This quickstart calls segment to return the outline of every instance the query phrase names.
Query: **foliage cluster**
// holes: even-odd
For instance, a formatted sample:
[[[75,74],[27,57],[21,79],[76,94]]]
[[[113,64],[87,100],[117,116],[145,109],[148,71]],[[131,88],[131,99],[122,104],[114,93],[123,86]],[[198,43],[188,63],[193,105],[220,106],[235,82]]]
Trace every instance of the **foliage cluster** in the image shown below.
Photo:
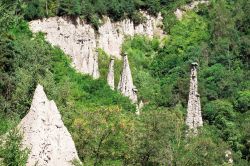
[[[16,3],[18,7],[14,10],[18,13],[21,13],[25,19],[30,20],[54,16],[71,16],[72,18],[79,17],[83,18],[97,28],[101,23],[100,19],[104,14],[116,21],[122,19],[126,17],[133,19],[135,23],[139,23],[143,21],[143,17],[138,10],[145,10],[154,15],[161,11],[164,8],[169,9],[173,9],[177,6],[187,1],[188,0],[180,0],[176,1],[170,0],[21,0],[23,1],[17,0],[3,0],[4,3],[11,4]]]

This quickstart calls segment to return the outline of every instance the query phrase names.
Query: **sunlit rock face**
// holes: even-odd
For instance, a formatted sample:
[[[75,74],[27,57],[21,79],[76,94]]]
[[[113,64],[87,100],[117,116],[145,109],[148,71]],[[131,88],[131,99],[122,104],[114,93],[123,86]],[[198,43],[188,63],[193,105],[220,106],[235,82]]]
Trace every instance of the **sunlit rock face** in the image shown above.
[[[133,83],[132,75],[131,72],[127,55],[125,53],[125,56],[123,56],[123,68],[121,76],[119,82],[118,87],[117,89],[125,96],[129,97],[132,102],[133,103],[137,103],[137,90]]]
[[[162,23],[162,18],[160,14],[156,17],[151,17],[153,16],[148,15],[144,12],[142,12],[144,17],[145,17],[145,22],[141,24],[137,25],[136,25],[129,19],[125,19],[125,20],[113,23],[112,24],[111,20],[107,17],[104,18],[105,23],[100,27],[98,33],[99,31],[98,47],[102,48],[105,52],[116,57],[116,58],[121,59],[121,47],[123,42],[125,38],[125,36],[144,35],[150,37],[148,38],[153,38],[153,36],[163,37],[163,30],[161,29]]]
[[[26,166],[32,166],[36,165],[39,166],[74,166],[71,162],[75,159],[79,161],[79,160],[75,146],[70,134],[67,129],[64,125],[59,112],[54,101],[49,101],[41,85],[38,85],[36,89],[34,94],[33,99],[30,110],[27,115],[23,118],[18,127],[23,136],[22,146],[26,148],[30,149],[28,160]]]
[[[67,54],[72,58],[72,64],[79,72],[93,76],[93,78],[99,78],[98,59],[98,55],[96,52],[96,48],[102,48],[106,53],[115,57],[121,60],[121,47],[126,35],[127,36],[133,36],[137,34],[145,35],[151,38],[155,35],[160,37],[163,36],[163,30],[161,29],[162,23],[162,18],[160,14],[156,17],[149,16],[144,12],[142,12],[146,19],[143,24],[135,25],[131,20],[127,19],[117,22],[112,22],[108,17],[104,17],[102,26],[100,26],[97,33],[92,27],[92,26],[85,23],[78,18],[74,23],[65,17],[53,17],[41,20],[34,20],[29,23],[31,30],[35,33],[40,31],[44,33],[47,41],[53,45],[59,47]]]
[[[196,135],[197,131],[197,128],[201,126],[203,126],[203,124],[201,112],[200,96],[198,92],[198,87],[197,74],[197,70],[198,64],[196,63],[192,63],[190,81],[190,87],[188,103],[187,113],[186,124],[189,128],[189,131],[191,131],[195,133]]]
[[[111,89],[114,90],[115,88],[115,84],[114,79],[115,81],[114,68],[114,64],[115,60],[112,56],[110,62],[109,66],[109,70],[107,78],[107,82]]]
[[[80,72],[91,75],[94,79],[99,77],[98,62],[98,56],[96,50],[95,30],[89,25],[82,22],[78,19],[74,23],[70,21],[65,18],[59,17],[51,17],[51,18],[40,20],[30,21],[30,27],[33,32],[38,32],[40,31],[45,33],[46,40],[50,43],[55,46],[59,46],[65,53],[71,56],[72,60],[72,65]]]

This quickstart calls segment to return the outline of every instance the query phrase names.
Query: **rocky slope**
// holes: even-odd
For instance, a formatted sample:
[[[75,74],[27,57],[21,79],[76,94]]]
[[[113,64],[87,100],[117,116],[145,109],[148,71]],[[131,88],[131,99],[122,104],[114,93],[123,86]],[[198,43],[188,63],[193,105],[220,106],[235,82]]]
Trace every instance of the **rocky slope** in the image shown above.
[[[70,166],[72,165],[71,161],[75,160],[73,159],[79,160],[75,146],[70,134],[67,129],[64,125],[62,121],[61,116],[58,110],[54,101],[49,101],[41,85],[38,85],[35,91],[31,107],[29,112],[22,120],[18,126],[23,135],[23,142],[22,140],[23,147],[30,149],[28,160],[26,166],[33,166],[35,165],[40,166]]]
[[[104,24],[100,27],[97,33],[91,26],[87,24],[83,21],[78,18],[75,23],[65,17],[52,17],[47,19],[39,20],[35,20],[30,22],[30,29],[34,32],[38,32],[40,31],[45,33],[46,39],[50,43],[55,46],[59,46],[65,53],[71,56],[73,64],[72,65],[80,72],[93,76],[93,78],[99,78],[98,59],[98,55],[96,51],[97,48],[102,48],[107,54],[112,55],[117,58],[121,60],[121,47],[124,40],[126,36],[133,36],[137,34],[145,35],[151,38],[155,35],[159,36],[163,36],[163,32],[160,27],[162,24],[162,18],[160,14],[156,17],[151,16],[143,12],[143,14],[146,18],[144,23],[137,25],[134,24],[131,20],[127,19],[117,22],[113,22],[107,17],[104,18]]]

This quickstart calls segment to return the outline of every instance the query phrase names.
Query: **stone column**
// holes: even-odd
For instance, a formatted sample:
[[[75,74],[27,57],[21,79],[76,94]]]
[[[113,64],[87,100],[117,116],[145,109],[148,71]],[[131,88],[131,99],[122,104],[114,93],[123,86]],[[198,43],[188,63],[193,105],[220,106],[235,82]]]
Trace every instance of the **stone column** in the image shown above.
[[[94,51],[93,55],[94,53],[93,57],[89,57],[89,68],[90,68],[89,71],[91,71],[90,75],[92,75],[94,79],[98,79],[100,76],[98,62],[98,51]],[[93,62],[90,60],[91,59],[93,59]]]
[[[123,57],[123,68],[119,83],[117,89],[125,96],[129,97],[131,99],[132,103],[137,103],[137,90],[135,86],[133,85],[133,81],[131,72],[128,59],[126,52],[125,55]]]
[[[189,128],[189,131],[194,132],[192,133],[197,134],[197,128],[204,125],[203,124],[201,113],[200,96],[198,92],[198,87],[197,74],[197,70],[198,64],[196,63],[192,63],[191,70],[190,83],[190,87],[188,103],[187,113],[186,124]]]
[[[109,70],[107,78],[107,82],[111,89],[114,90],[115,86],[114,81],[114,62],[115,58],[113,57],[112,56],[110,62],[109,66]]]

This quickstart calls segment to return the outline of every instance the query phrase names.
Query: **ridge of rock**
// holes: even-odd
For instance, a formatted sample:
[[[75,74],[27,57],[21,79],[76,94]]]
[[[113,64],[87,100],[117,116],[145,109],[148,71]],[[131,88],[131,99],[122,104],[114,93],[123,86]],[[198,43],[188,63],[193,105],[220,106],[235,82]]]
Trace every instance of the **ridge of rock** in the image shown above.
[[[54,166],[58,165],[63,166],[71,166],[74,164],[70,163],[74,160],[79,160],[75,145],[70,134],[67,129],[64,125],[60,114],[54,101],[49,101],[41,85],[38,85],[36,89],[34,94],[33,99],[30,110],[26,116],[22,119],[18,127],[23,135],[22,146],[26,148],[30,149],[30,153],[28,157],[27,166],[31,166],[35,165],[40,166]]]
[[[142,12],[142,13],[146,19],[144,23],[137,25],[134,24],[130,19],[126,19],[118,22],[113,22],[107,17],[105,17],[105,21],[103,25],[99,27],[98,33],[95,31],[92,26],[77,18],[74,24],[65,17],[52,17],[39,20],[30,21],[29,25],[32,32],[41,32],[45,33],[45,37],[48,42],[55,46],[57,46],[63,50],[67,54],[72,58],[72,66],[76,68],[76,70],[82,73],[91,75],[94,78],[99,78],[98,60],[98,56],[95,49],[99,48],[103,49],[106,53],[115,57],[121,60],[121,47],[126,35],[127,36],[133,36],[137,34],[145,35],[151,38],[155,35],[162,37],[163,35],[163,30],[158,26],[162,26],[162,18],[160,13],[158,17],[154,17]]]
[[[196,63],[192,63],[191,69],[190,82],[190,87],[188,103],[187,113],[186,124],[189,128],[190,131],[194,132],[194,134],[197,134],[197,128],[201,126],[203,126],[203,124],[201,112],[200,96],[198,92],[198,88],[197,73],[197,68],[198,64]]]
[[[125,53],[125,56],[123,56],[123,67],[121,75],[119,82],[118,87],[117,89],[125,96],[129,97],[132,102],[133,103],[137,103],[137,90],[133,83],[132,75],[131,72],[127,55]]]

